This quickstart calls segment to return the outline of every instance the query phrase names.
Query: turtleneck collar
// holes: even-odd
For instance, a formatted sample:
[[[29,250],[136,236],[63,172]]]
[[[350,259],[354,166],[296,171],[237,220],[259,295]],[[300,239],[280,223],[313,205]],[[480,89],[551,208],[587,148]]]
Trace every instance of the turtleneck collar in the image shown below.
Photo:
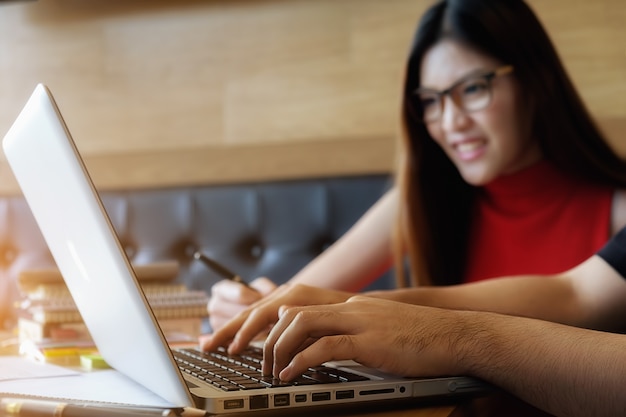
[[[501,176],[481,188],[486,195],[493,198],[501,197],[521,197],[536,196],[539,194],[551,194],[563,189],[563,187],[569,188],[576,185],[572,178],[555,167],[549,162],[545,160],[541,160],[536,163],[515,173]]]
[[[481,188],[478,193],[478,200],[498,211],[503,212],[522,214],[539,210],[548,205],[560,204],[569,199],[578,188],[580,183],[544,159],[530,166],[510,175],[503,175]]]

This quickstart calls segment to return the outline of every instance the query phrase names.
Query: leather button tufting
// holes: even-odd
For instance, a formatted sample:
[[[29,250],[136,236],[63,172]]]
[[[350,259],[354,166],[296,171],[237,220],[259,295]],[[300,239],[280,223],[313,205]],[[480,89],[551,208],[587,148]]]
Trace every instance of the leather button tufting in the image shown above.
[[[196,245],[192,243],[189,243],[184,246],[184,254],[186,258],[190,258],[190,259],[194,257],[194,254],[198,249],[197,245]]]
[[[250,254],[253,258],[258,259],[262,257],[264,250],[264,249],[260,243],[256,243],[250,246]]]
[[[234,250],[236,256],[244,262],[253,263],[257,263],[264,255],[265,251],[265,247],[261,241],[257,238],[253,236],[249,236],[239,241]]]

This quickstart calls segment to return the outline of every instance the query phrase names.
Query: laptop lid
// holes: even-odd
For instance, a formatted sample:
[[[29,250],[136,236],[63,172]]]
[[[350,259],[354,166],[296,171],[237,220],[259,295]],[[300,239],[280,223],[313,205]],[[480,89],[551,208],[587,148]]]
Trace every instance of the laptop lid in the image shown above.
[[[236,413],[250,411],[271,411],[325,406],[329,407],[383,401],[428,399],[485,392],[489,387],[480,381],[465,377],[408,379],[387,375],[349,361],[326,364],[332,367],[348,370],[367,377],[366,381],[316,385],[285,386],[225,392],[191,374],[180,372],[140,286],[84,164],[49,90],[40,83],[2,142],[8,161],[67,285],[100,353],[111,366],[177,406],[195,406],[213,413]]]
[[[3,147],[10,166],[38,224],[49,248],[100,353],[110,365],[176,405],[193,406],[193,401],[176,367],[163,335],[156,324],[156,320],[141,290],[82,160],[79,155],[51,94],[44,85],[39,84],[3,140]]]

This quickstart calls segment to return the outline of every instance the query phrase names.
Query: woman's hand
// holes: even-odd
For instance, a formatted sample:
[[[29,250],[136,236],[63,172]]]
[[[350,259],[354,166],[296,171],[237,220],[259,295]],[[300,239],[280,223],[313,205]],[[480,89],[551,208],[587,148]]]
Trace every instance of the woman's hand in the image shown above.
[[[222,346],[228,346],[230,353],[238,353],[260,334],[277,321],[281,310],[289,306],[302,306],[322,304],[332,304],[342,302],[354,295],[351,293],[308,286],[300,284],[285,284],[272,292],[267,296],[257,301],[248,308],[240,312],[232,319],[222,326],[211,335],[204,335],[200,337],[200,347],[207,352]]]
[[[223,327],[226,323],[251,305],[267,296],[274,291],[277,287],[274,283],[267,278],[262,277],[251,282],[248,287],[239,283],[228,280],[222,280],[213,285],[211,289],[211,295],[207,306],[211,328],[215,331]]]
[[[455,352],[455,340],[460,340],[459,336],[467,327],[462,319],[462,312],[417,306],[369,297],[357,296],[344,303],[332,305],[287,308],[282,311],[280,319],[270,332],[264,347],[263,373],[285,380],[290,380],[298,376],[307,369],[331,360],[354,360],[366,366],[399,375],[410,376],[448,375],[461,373],[460,366],[454,361],[460,358]]]

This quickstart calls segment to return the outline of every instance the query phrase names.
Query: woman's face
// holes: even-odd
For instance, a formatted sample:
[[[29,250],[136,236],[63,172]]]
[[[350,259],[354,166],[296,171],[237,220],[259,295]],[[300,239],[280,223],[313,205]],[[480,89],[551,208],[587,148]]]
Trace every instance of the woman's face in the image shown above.
[[[523,107],[520,87],[515,79],[514,70],[511,74],[498,76],[491,80],[492,94],[490,103],[483,109],[469,112],[460,108],[454,103],[449,95],[444,96],[441,117],[435,121],[427,122],[426,126],[433,139],[438,143],[455,165],[466,182],[476,186],[487,184],[501,175],[513,173],[532,164],[541,159],[541,152],[537,141],[530,137],[530,124]],[[442,40],[429,49],[424,56],[421,65],[421,88],[440,91],[447,89],[461,79],[473,73],[484,74],[507,64],[478,53],[452,40]]]

